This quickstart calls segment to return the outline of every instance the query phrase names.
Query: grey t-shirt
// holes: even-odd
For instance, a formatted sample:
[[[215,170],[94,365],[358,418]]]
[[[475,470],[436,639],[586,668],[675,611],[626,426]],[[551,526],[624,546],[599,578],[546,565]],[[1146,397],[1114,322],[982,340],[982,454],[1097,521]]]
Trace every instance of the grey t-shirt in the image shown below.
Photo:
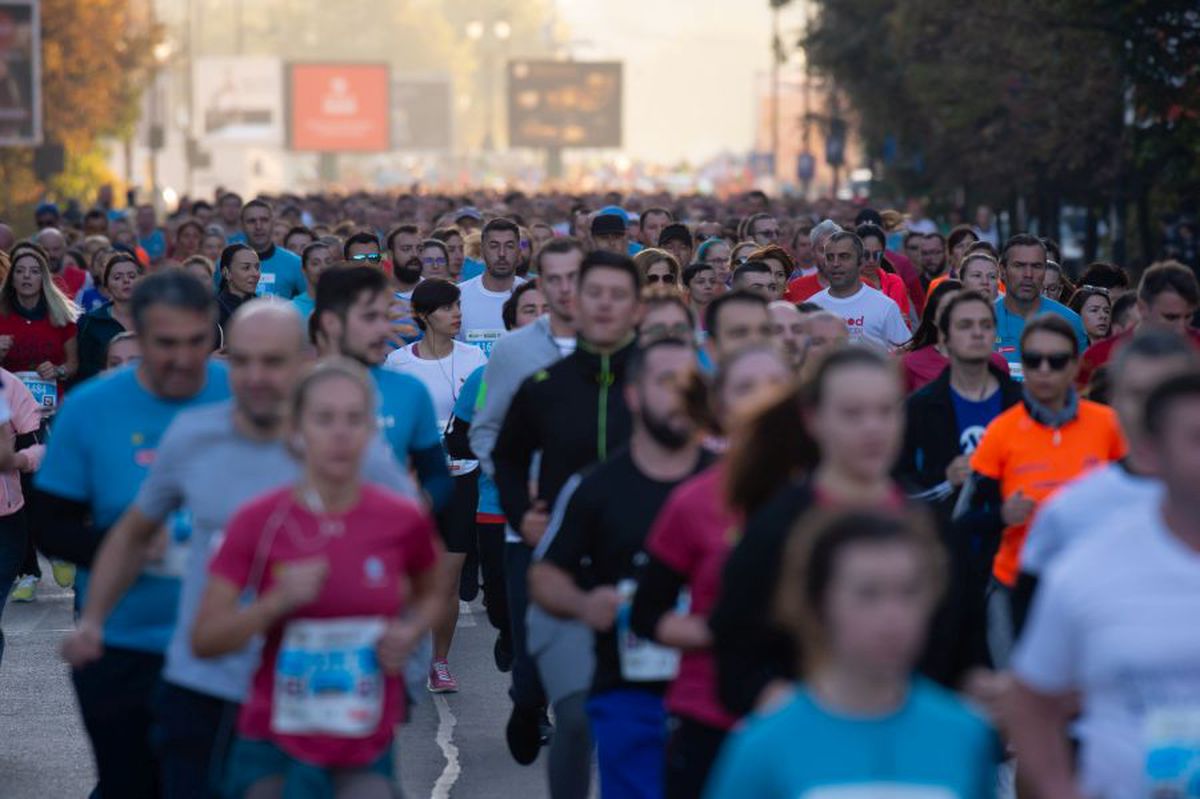
[[[183,509],[191,514],[191,529],[182,560],[182,585],[175,629],[166,654],[164,677],[173,684],[228,701],[242,702],[260,654],[258,642],[237,653],[209,660],[195,657],[189,639],[207,581],[207,564],[220,543],[226,523],[242,505],[256,497],[300,478],[300,467],[280,441],[262,442],[246,439],[234,427],[232,400],[180,413],[164,435],[151,468],[135,501],[135,507],[147,518],[165,520],[172,512]],[[381,436],[369,448],[364,465],[366,480],[411,498],[417,494],[408,474],[400,468]]]

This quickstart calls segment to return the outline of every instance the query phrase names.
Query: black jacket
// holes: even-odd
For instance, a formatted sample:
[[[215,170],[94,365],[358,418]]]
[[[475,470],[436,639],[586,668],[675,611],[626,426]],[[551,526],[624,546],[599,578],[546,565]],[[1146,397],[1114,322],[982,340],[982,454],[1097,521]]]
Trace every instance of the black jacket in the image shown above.
[[[632,421],[623,394],[626,362],[637,344],[632,340],[610,355],[601,355],[580,339],[576,352],[527,378],[516,393],[506,415],[492,453],[501,507],[512,529],[519,530],[523,516],[530,506],[529,485],[530,468],[536,451],[542,452],[537,479],[537,497],[551,507],[569,476],[591,464],[602,461],[630,440]]]
[[[112,338],[125,331],[124,326],[111,315],[112,304],[109,302],[79,318],[77,332],[79,367],[74,378],[75,382],[81,382],[103,371],[105,367],[108,345]]]
[[[950,369],[946,368],[935,380],[912,394],[907,401],[906,424],[903,448],[894,471],[896,479],[913,498],[927,502],[941,521],[948,521],[958,492],[947,483],[946,470],[950,463],[961,454],[958,428],[950,386]],[[1002,411],[1021,401],[1022,387],[1000,368],[989,362],[988,369],[999,381]]]

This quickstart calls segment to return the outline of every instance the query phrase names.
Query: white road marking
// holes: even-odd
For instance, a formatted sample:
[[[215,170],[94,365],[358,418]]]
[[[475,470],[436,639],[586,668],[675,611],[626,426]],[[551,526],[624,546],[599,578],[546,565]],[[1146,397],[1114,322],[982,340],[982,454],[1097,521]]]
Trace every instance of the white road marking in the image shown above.
[[[458,748],[453,739],[453,731],[457,723],[456,717],[452,713],[444,696],[440,694],[434,694],[433,699],[439,718],[436,741],[446,760],[446,764],[434,785],[431,794],[431,799],[449,799],[451,792],[461,773]]]

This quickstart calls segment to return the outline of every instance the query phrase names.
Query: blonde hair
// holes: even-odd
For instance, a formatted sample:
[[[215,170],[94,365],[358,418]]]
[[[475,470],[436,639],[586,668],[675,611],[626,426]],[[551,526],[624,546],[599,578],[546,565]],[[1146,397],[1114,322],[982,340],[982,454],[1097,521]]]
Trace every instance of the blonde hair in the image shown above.
[[[665,250],[656,248],[644,248],[632,258],[640,273],[643,284],[646,282],[646,278],[649,268],[660,261],[666,262],[671,273],[675,278],[677,286],[681,286],[681,268],[677,259],[670,253]]]
[[[304,410],[310,394],[315,387],[329,380],[341,378],[354,383],[362,390],[365,402],[371,410],[370,415],[372,425],[375,424],[375,409],[377,402],[375,385],[369,373],[360,363],[342,356],[330,356],[315,363],[297,383],[292,392],[289,408],[292,428],[295,429]]]
[[[42,278],[42,296],[46,304],[48,318],[53,327],[62,327],[75,322],[80,315],[80,308],[59,289],[54,282],[47,260],[40,250],[32,246],[26,246],[18,249],[12,259],[12,263],[0,289],[0,309],[6,314],[13,314],[17,301],[12,279],[17,261],[25,257],[33,258],[37,264]]]

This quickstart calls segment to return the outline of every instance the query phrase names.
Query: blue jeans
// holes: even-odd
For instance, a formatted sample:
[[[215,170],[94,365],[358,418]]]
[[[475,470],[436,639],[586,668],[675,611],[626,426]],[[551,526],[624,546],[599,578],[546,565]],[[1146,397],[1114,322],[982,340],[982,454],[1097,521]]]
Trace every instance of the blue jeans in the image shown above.
[[[2,616],[9,593],[18,574],[25,556],[27,533],[24,510],[7,516],[0,517],[0,616]],[[3,630],[0,630],[0,663],[3,659],[4,649]]]
[[[219,799],[228,754],[234,738],[239,705],[164,682],[157,687],[154,698],[154,721],[153,739],[161,761],[165,799]]]
[[[662,695],[653,692],[635,689],[616,689],[595,695],[589,699],[587,708],[596,747],[602,799],[661,799],[664,794],[664,766],[667,737],[667,716]]]

